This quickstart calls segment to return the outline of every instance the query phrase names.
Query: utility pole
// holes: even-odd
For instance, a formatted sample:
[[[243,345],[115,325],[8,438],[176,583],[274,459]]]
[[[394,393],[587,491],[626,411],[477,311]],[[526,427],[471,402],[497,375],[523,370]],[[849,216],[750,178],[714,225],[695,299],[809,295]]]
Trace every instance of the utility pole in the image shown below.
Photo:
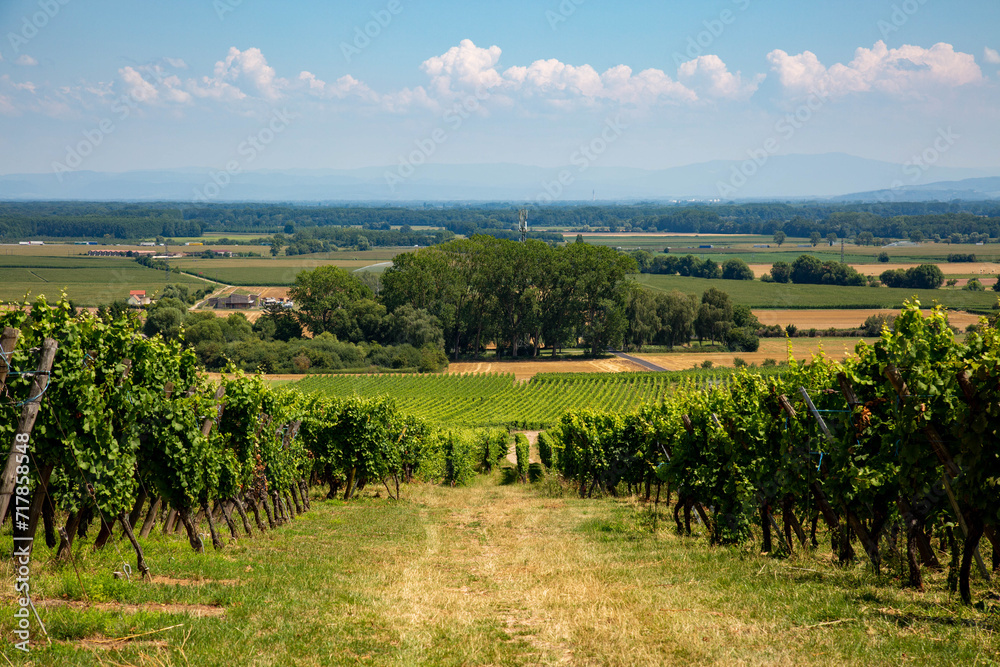
[[[519,222],[520,242],[523,243],[526,241],[528,231],[527,214],[527,209],[519,209]]]

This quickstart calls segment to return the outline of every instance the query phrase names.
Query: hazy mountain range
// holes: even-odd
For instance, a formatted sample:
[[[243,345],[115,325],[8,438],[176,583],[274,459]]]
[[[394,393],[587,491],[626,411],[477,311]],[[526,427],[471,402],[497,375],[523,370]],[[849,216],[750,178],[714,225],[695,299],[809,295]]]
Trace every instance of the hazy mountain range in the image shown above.
[[[0,176],[0,199],[181,201],[386,202],[441,201],[624,201],[810,199],[916,201],[965,199],[980,200],[1000,198],[1000,169],[978,169],[905,166],[834,153],[818,155],[785,155],[742,161],[715,161],[659,170],[589,166],[583,158],[561,169],[507,164],[479,164],[376,167],[351,170],[260,170],[231,174],[204,168],[137,171],[118,173],[79,171],[60,174],[13,174]]]

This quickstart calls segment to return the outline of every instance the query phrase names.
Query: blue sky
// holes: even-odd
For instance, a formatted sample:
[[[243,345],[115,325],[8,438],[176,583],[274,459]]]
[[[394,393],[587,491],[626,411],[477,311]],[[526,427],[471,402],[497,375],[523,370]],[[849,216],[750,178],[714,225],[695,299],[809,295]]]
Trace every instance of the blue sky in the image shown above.
[[[662,1],[552,0],[475,3],[446,0],[385,0],[350,2],[251,0],[4,0],[0,5],[0,173],[50,172],[56,169],[108,171],[190,167],[220,168],[235,160],[244,169],[332,168],[396,165],[422,151],[427,162],[565,165],[612,120],[625,129],[599,158],[600,165],[663,168],[717,159],[742,159],[763,148],[776,154],[841,152],[902,164],[933,146],[942,130],[957,138],[939,153],[934,166],[998,167],[1000,112],[1000,4],[992,0],[822,1],[758,0]],[[245,150],[248,137],[267,139],[252,151]],[[366,27],[373,36],[354,41]]]

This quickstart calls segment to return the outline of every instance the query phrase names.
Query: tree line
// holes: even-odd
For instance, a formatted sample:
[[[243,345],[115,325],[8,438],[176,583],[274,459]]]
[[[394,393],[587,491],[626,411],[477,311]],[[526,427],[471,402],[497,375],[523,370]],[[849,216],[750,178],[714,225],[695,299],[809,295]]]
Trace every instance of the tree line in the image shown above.
[[[0,203],[0,238],[59,237],[98,237],[107,234],[120,239],[150,238],[156,236],[196,236],[205,232],[228,233],[293,234],[299,228],[354,227],[372,231],[385,231],[406,225],[444,229],[458,235],[486,234],[511,239],[517,234],[517,205],[507,203],[462,205],[383,206],[379,205],[320,206],[252,203],[199,205],[172,203],[135,204],[74,202]],[[558,227],[576,230],[643,231],[771,235],[779,231],[788,236],[809,237],[815,232],[825,238],[834,233],[837,238],[913,238],[979,242],[1000,238],[1000,202],[801,203],[581,205],[533,206],[529,216],[531,227]],[[543,240],[562,240],[547,232],[531,232]]]

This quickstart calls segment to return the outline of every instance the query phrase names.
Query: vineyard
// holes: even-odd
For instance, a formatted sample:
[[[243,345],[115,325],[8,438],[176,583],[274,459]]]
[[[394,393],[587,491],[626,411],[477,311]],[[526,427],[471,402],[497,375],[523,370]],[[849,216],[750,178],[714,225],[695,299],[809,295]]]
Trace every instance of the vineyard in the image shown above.
[[[821,358],[805,364],[792,363],[789,373],[767,379],[747,371],[707,390],[690,385],[680,387],[661,405],[626,414],[580,410],[564,414],[558,427],[540,436],[541,451],[552,450],[556,469],[573,482],[582,498],[601,491],[612,495],[645,490],[645,497],[678,494],[673,514],[678,532],[691,535],[692,513],[697,515],[715,545],[741,545],[758,540],[763,552],[785,554],[817,547],[817,524],[820,518],[827,528],[833,554],[844,564],[855,560],[858,545],[878,576],[884,568],[905,570],[904,584],[923,591],[923,569],[949,570],[949,586],[968,604],[973,601],[972,582],[990,584],[1000,569],[997,527],[1000,522],[1000,332],[989,325],[958,343],[940,307],[925,319],[912,303],[874,345],[858,344],[857,355],[840,364]]]
[[[596,374],[541,374],[524,383],[517,382],[512,374],[424,375],[331,375],[310,377],[294,385],[304,393],[318,393],[332,396],[391,397],[401,411],[432,423],[466,428],[499,427],[538,429],[555,425],[566,410],[594,409],[625,412],[662,401],[683,378],[696,382],[698,386],[706,387],[725,382],[730,375],[727,371],[699,371],[679,372]]]
[[[192,349],[139,334],[139,320],[128,313],[115,320],[75,311],[65,300],[51,306],[41,297],[30,310],[7,311],[0,315],[3,354],[0,375],[0,431],[3,441],[14,443],[6,460],[0,492],[0,517],[12,520],[14,553],[27,568],[40,521],[47,547],[62,561],[74,562],[74,540],[86,535],[91,523],[99,526],[94,548],[106,548],[120,525],[120,538],[134,548],[139,577],[150,576],[140,541],[157,526],[168,535],[183,529],[193,550],[203,552],[202,535],[209,535],[216,550],[225,546],[219,532],[227,529],[234,540],[277,528],[310,508],[310,488],[323,484],[328,498],[339,494],[347,501],[367,485],[383,488],[391,498],[399,499],[402,485],[415,479],[444,483],[466,483],[478,469],[489,469],[506,451],[494,433],[442,435],[415,418],[400,413],[391,401],[379,398],[305,396],[294,390],[272,389],[261,377],[232,372],[215,387],[199,369]]]
[[[292,567],[282,554],[295,548],[297,571],[306,572],[332,555],[309,550],[318,538],[341,545],[337,558],[371,547],[344,572],[339,601],[343,623],[358,609],[357,581],[383,580],[383,568],[408,565],[418,553],[424,576],[403,573],[385,585],[423,600],[429,595],[463,595],[484,575],[507,581],[510,572],[474,569],[496,549],[489,531],[507,530],[505,549],[520,548],[526,515],[536,527],[530,532],[553,557],[573,546],[649,540],[645,565],[675,568],[675,576],[693,586],[696,566],[686,545],[668,559],[661,522],[682,536],[706,536],[715,549],[697,549],[716,561],[748,562],[746,578],[759,569],[747,553],[768,555],[760,569],[790,561],[847,573],[870,563],[870,580],[917,589],[940,585],[987,614],[995,613],[1000,555],[1000,332],[988,325],[958,341],[940,308],[925,318],[913,303],[874,344],[859,343],[856,355],[839,364],[821,356],[762,374],[753,370],[601,375],[549,374],[518,384],[511,375],[317,376],[281,388],[231,369],[212,384],[190,349],[138,334],[138,322],[127,314],[113,320],[38,299],[31,310],[0,314],[0,434],[11,444],[0,491],[5,547],[17,569],[19,597],[4,599],[13,610],[15,643],[88,634],[73,606],[52,614],[52,589],[90,610],[109,589],[125,600],[144,601],[164,584],[153,571],[182,556],[199,572],[213,553],[248,574],[259,564],[241,562],[251,544],[258,559],[280,561],[276,570],[249,576],[263,587],[239,599],[274,595],[274,572]],[[619,498],[598,512],[633,513],[634,528],[598,525],[599,538],[588,542],[574,522],[588,517],[594,495]],[[651,589],[632,605],[641,618],[659,619],[641,600],[670,593],[653,570],[642,574]],[[118,621],[116,635],[181,628],[145,618]],[[441,588],[433,580],[464,556],[468,561],[452,586]],[[552,562],[545,570],[564,575],[593,561],[582,551],[574,566]],[[525,436],[509,430],[541,426],[534,463]],[[208,622],[197,622],[199,646],[217,646]],[[298,603],[318,585],[311,571],[302,575]],[[488,532],[479,532],[500,499],[506,504]],[[809,629],[854,621],[810,617]],[[427,521],[426,546],[396,545],[402,535],[423,539]],[[325,621],[316,623],[311,641],[330,636]],[[475,479],[499,466],[504,470],[487,485]],[[636,573],[629,570],[620,585],[634,588]],[[179,630],[172,643],[183,653],[185,637]],[[455,647],[464,646],[467,628],[454,635]],[[689,613],[677,600],[664,612]],[[568,597],[579,578],[560,583]],[[289,628],[286,642],[299,642],[300,632]],[[33,567],[47,575],[35,589]],[[387,563],[383,554],[396,546],[402,550]],[[234,604],[232,627],[244,621]],[[510,589],[491,580],[483,590]],[[352,516],[351,534],[338,525]]]

